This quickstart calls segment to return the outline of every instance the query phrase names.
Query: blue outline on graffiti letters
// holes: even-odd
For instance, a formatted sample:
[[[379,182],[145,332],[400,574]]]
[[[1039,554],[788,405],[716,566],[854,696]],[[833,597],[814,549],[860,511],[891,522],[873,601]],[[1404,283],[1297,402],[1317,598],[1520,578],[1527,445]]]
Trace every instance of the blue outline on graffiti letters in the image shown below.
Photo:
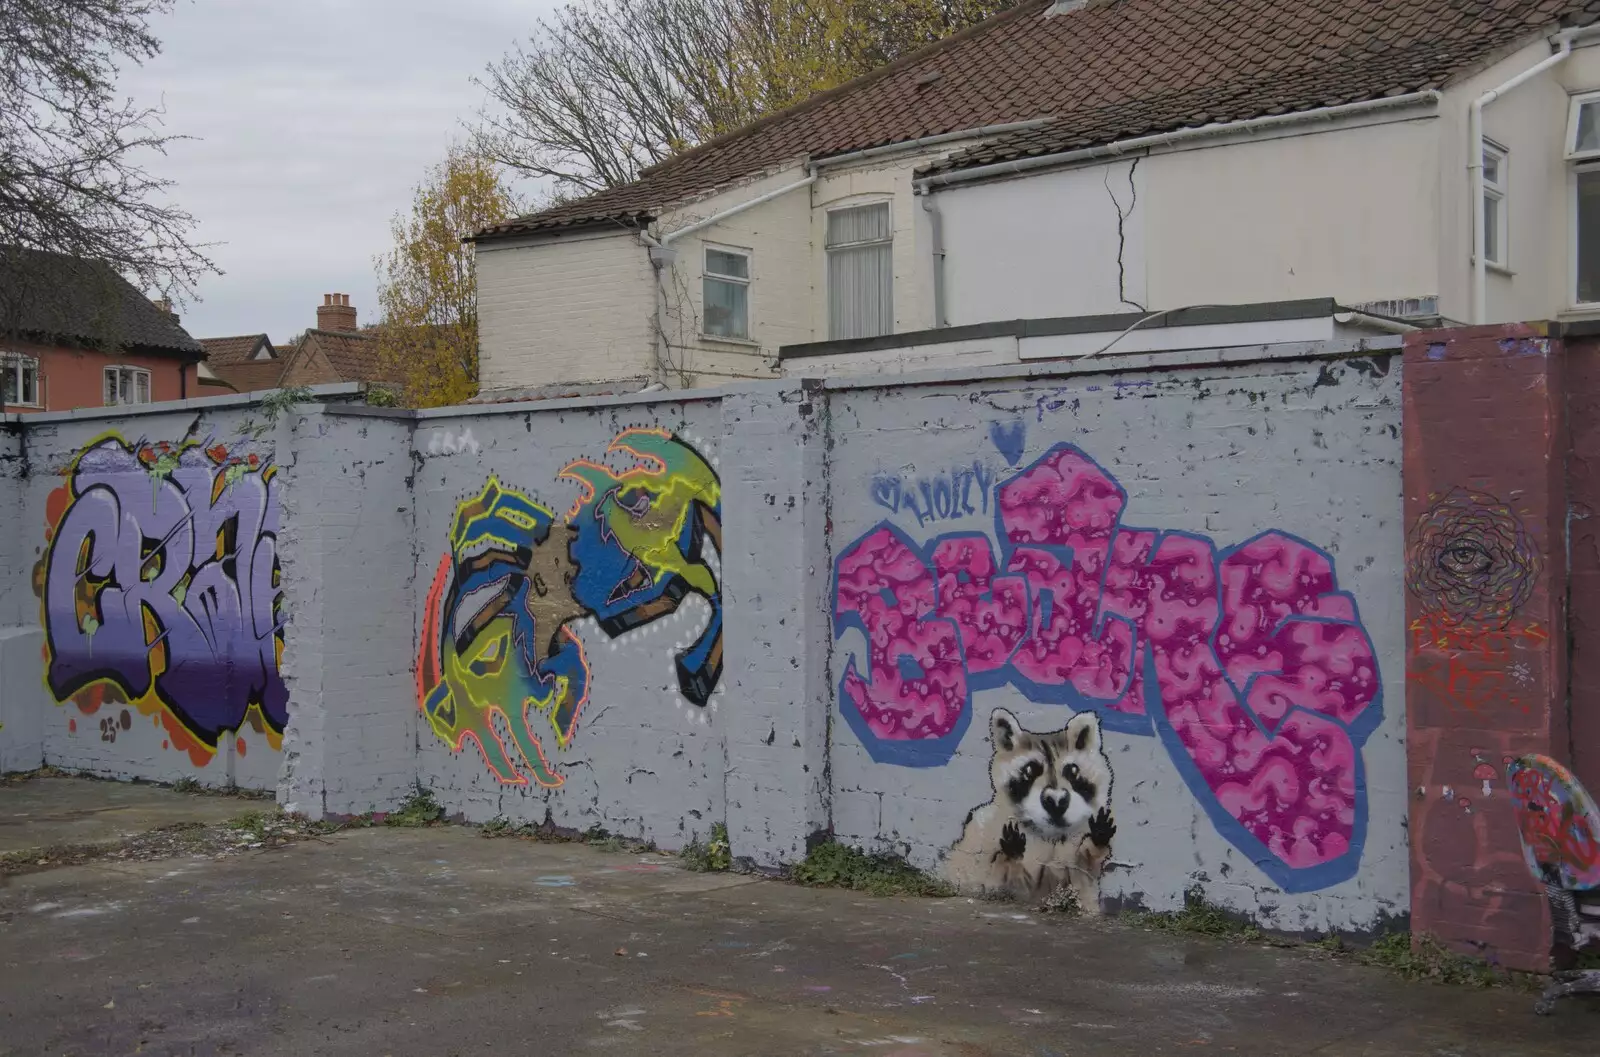
[[[838,686],[838,703],[841,714],[875,762],[911,767],[942,766],[952,758],[971,723],[972,675],[968,672],[960,629],[954,620],[937,616],[938,585],[928,555],[896,525],[886,519],[872,526],[835,559],[832,580],[831,605],[835,642],[850,628],[858,629],[868,641],[868,653],[859,669],[856,654],[850,654]],[[871,682],[870,633],[857,610],[840,614],[837,606],[842,558],[878,529],[887,529],[898,542],[918,557],[933,580],[934,608],[931,615],[917,614],[918,623],[943,623],[951,626],[967,687],[957,721],[950,732],[938,738],[912,739],[888,739],[875,734],[845,689],[851,673]],[[889,660],[896,664],[908,656],[903,654]]]
[[[1323,889],[1349,880],[1359,871],[1369,824],[1364,745],[1383,720],[1383,683],[1377,654],[1352,593],[1338,589],[1337,561],[1331,553],[1294,534],[1270,528],[1221,551],[1212,537],[1190,532],[1136,528],[1123,524],[1120,510],[1109,541],[1112,549],[1124,533],[1151,534],[1149,559],[1159,554],[1170,537],[1201,543],[1211,559],[1218,618],[1206,642],[1235,701],[1265,737],[1274,738],[1295,711],[1306,712],[1343,728],[1354,752],[1355,813],[1348,850],[1336,859],[1311,867],[1291,868],[1224,808],[1173,727],[1163,702],[1154,649],[1134,620],[1105,612],[1105,580],[1111,568],[1110,551],[1102,571],[1093,635],[1102,638],[1108,621],[1121,621],[1135,633],[1133,664],[1143,664],[1143,715],[1111,710],[1111,701],[1088,698],[1069,683],[1045,685],[1021,677],[1011,661],[1033,634],[1037,608],[1040,623],[1048,623],[1054,595],[1047,591],[1036,600],[1024,574],[1010,569],[1019,548],[1036,547],[1070,566],[1072,547],[1012,542],[1001,517],[1001,490],[1015,481],[1015,477],[994,484],[995,539],[969,529],[935,535],[918,545],[891,520],[878,521],[854,540],[834,562],[832,601],[836,642],[850,626],[868,634],[859,613],[837,613],[841,558],[882,528],[921,561],[933,581],[933,609],[918,621],[942,621],[952,626],[966,679],[966,694],[956,728],[939,739],[895,741],[875,735],[844,690],[850,673],[860,674],[853,653],[839,684],[839,708],[875,762],[917,767],[937,766],[949,762],[970,724],[974,692],[1011,684],[1032,703],[1069,705],[1074,711],[1098,713],[1103,728],[1128,734],[1159,737],[1188,788],[1221,835],[1285,892],[1294,893]],[[1224,632],[1224,567],[1232,556],[1268,537],[1277,537],[1325,559],[1335,589],[1318,597],[1347,599],[1351,618],[1289,614],[1271,631],[1274,636],[1290,623],[1320,623],[1352,628],[1363,636],[1373,661],[1376,684],[1371,702],[1351,723],[1293,704],[1272,727],[1253,711],[1249,701],[1256,679],[1283,673],[1258,670],[1237,686],[1217,651],[1218,636]],[[941,544],[964,539],[986,548],[997,561],[995,580],[1012,575],[1022,579],[1029,628],[1003,665],[977,674],[969,670],[960,627],[954,619],[940,616],[940,581],[932,555]],[[1024,473],[1065,449],[1099,466],[1081,447],[1061,442],[1040,456]],[[1127,494],[1115,477],[1101,467],[1103,472],[1127,504]],[[992,590],[981,599],[993,600]]]
[[[1296,543],[1327,559],[1336,585],[1337,567],[1333,555],[1296,535],[1269,529],[1219,553],[1212,539],[1193,533],[1170,531],[1161,533],[1151,554],[1155,554],[1168,537],[1181,537],[1205,543],[1213,555],[1220,620],[1207,642],[1239,707],[1265,736],[1273,739],[1294,712],[1305,712],[1341,726],[1350,738],[1355,760],[1355,813],[1349,849],[1339,857],[1316,866],[1293,868],[1276,857],[1268,847],[1224,808],[1170,722],[1157,678],[1154,650],[1145,649],[1145,703],[1156,733],[1197,803],[1201,805],[1217,831],[1287,894],[1324,889],[1348,880],[1358,874],[1368,828],[1368,803],[1363,749],[1366,740],[1382,721],[1382,682],[1373,651],[1377,689],[1371,703],[1355,721],[1347,726],[1334,717],[1295,706],[1288,709],[1275,727],[1268,727],[1250,708],[1247,693],[1257,677],[1278,672],[1254,672],[1242,691],[1228,675],[1216,652],[1217,638],[1222,631],[1222,566],[1229,556],[1271,534]],[[1289,616],[1274,627],[1273,635],[1290,623],[1322,623],[1357,628],[1372,646],[1352,596],[1342,590],[1330,593],[1351,598],[1354,621],[1314,617]]]
[[[1144,640],[1137,625],[1125,617],[1104,612],[1105,582],[1110,570],[1112,549],[1120,533],[1154,532],[1159,546],[1160,531],[1126,527],[1121,518],[1128,505],[1128,494],[1119,481],[1076,444],[1060,441],[1017,474],[995,485],[993,506],[1000,567],[1005,575],[1025,576],[1010,569],[1019,549],[1030,548],[1052,556],[1068,568],[1073,568],[1074,548],[1058,544],[1016,543],[1011,540],[1002,516],[1002,491],[1019,483],[1019,479],[1061,451],[1074,453],[1100,469],[1123,501],[1108,538],[1108,549],[1097,586],[1097,602],[1092,635],[1093,641],[1102,641],[1108,621],[1125,624],[1132,633],[1134,651],[1130,661],[1130,677]],[[1012,684],[1031,703],[1065,705],[1077,712],[1090,711],[1100,715],[1102,729],[1143,736],[1151,734],[1148,705],[1142,715],[1115,710],[1111,706],[1124,695],[1111,700],[1088,697],[1069,682],[1058,684],[1039,683],[1023,676],[1010,662],[998,672],[1004,676],[990,685]],[[1054,592],[1045,590],[1039,599],[1039,625],[1035,627],[1032,592],[1029,588],[1028,631],[1013,651],[1012,657],[1028,643],[1036,631],[1052,622]]]

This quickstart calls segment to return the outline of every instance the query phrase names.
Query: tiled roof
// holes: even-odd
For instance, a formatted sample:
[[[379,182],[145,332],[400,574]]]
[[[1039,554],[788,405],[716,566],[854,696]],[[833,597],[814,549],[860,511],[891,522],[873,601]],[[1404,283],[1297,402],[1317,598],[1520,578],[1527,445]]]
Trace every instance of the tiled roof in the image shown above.
[[[210,364],[212,372],[239,392],[244,393],[269,390],[280,388],[286,364],[283,359],[237,362],[220,366],[214,362]]]
[[[308,360],[314,351],[319,352],[337,377],[324,380],[330,382],[372,382],[384,380],[378,343],[374,337],[358,333],[314,329],[307,332],[300,349],[300,356]]]
[[[215,374],[240,392],[264,391],[291,385],[310,385],[343,382],[367,382],[384,381],[376,339],[366,334],[314,329],[307,331],[296,346],[277,350],[277,359],[253,360],[248,358],[264,335],[205,340],[204,344],[210,356],[208,363]]]
[[[200,359],[201,345],[181,327],[174,316],[162,310],[108,265],[58,254],[9,246],[0,248],[0,332],[9,331],[49,343],[62,342]]]
[[[259,334],[218,338],[201,338],[200,342],[206,353],[208,362],[213,368],[247,362],[251,362],[252,357],[263,343],[271,344],[266,334]]]
[[[1584,25],[1600,16],[1600,0],[1095,0],[1079,9],[1045,17],[1051,0],[1024,0],[1017,7],[853,82],[687,152],[650,170],[638,181],[514,220],[480,234],[480,238],[539,232],[592,223],[637,224],[673,203],[796,161],[977,127],[1052,116],[1054,123],[963,157],[958,164],[983,164],[1017,152],[1046,153],[1180,128],[1435,89],[1560,21]]]

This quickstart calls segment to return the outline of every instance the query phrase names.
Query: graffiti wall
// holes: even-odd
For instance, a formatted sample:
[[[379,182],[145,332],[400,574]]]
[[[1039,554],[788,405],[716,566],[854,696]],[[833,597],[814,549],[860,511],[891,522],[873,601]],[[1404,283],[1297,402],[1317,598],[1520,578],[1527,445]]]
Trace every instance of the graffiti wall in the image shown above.
[[[1284,928],[1349,927],[1405,911],[1402,686],[1403,682],[1399,374],[1386,359],[1327,366],[1178,371],[1037,387],[851,391],[835,395],[833,610],[838,719],[832,749],[835,828],[941,869],[961,886],[1030,896],[1069,882],[1080,899],[1172,907],[1188,887]]]
[[[715,403],[645,407],[643,415],[532,416],[418,430],[418,528],[423,548],[414,705],[423,722],[422,773],[443,802],[474,818],[502,817],[582,829],[593,827],[678,842],[723,820],[719,715],[723,700],[722,505],[716,450],[720,411]],[[551,443],[528,444],[529,429]]]
[[[278,554],[280,479],[263,428],[246,418],[206,423],[190,418],[180,426],[158,418],[128,429],[68,438],[29,476],[28,491],[44,501],[33,504],[31,582],[42,638],[40,680],[53,709],[42,720],[47,755],[58,765],[113,776],[192,778],[204,784],[269,788],[276,782],[289,697],[280,672],[286,615]]]
[[[105,775],[275,787],[284,806],[319,816],[390,810],[421,785],[454,817],[603,830],[675,849],[725,823],[734,853],[767,867],[797,860],[821,836],[901,854],[968,890],[1106,906],[1176,907],[1190,888],[1282,930],[1369,929],[1406,912],[1405,600],[1427,596],[1439,635],[1538,635],[1542,626],[1520,611],[1519,565],[1540,559],[1487,496],[1443,493],[1427,520],[1402,516],[1399,362],[1377,357],[888,384],[788,382],[674,400],[614,397],[419,412],[324,403],[293,409],[270,427],[248,406],[29,422],[12,476],[28,540],[5,598],[4,657],[31,650],[45,761]],[[1497,789],[1509,779],[1498,743],[1480,743]],[[1472,691],[1471,666],[1429,674]]]

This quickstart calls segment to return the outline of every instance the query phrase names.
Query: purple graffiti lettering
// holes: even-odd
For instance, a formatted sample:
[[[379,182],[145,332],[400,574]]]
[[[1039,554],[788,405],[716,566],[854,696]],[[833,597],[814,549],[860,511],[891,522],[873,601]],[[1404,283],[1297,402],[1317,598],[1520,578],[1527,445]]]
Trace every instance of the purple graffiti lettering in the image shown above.
[[[877,760],[922,766],[942,763],[956,747],[921,753],[874,742],[946,739],[964,726],[971,691],[1010,682],[1032,700],[1099,712],[1108,729],[1161,736],[1177,767],[1218,828],[1285,889],[1302,892],[1351,877],[1359,863],[1366,816],[1360,745],[1382,715],[1377,657],[1350,595],[1338,589],[1332,558],[1306,541],[1270,531],[1220,555],[1209,538],[1122,526],[1127,495],[1116,481],[1075,446],[1062,444],[995,489],[999,555],[986,534],[947,533],[919,548],[890,526],[880,526],[844,553],[838,569],[836,632],[855,622],[868,634],[870,683],[848,666],[840,705]],[[898,722],[874,719],[887,710]]]
[[[133,702],[148,698],[166,708],[202,744],[215,748],[223,732],[238,730],[253,705],[271,731],[281,732],[287,720],[287,693],[277,669],[282,630],[277,555],[277,478],[257,457],[236,458],[220,446],[149,447],[108,439],[84,451],[72,468],[67,506],[54,530],[45,563],[44,618],[50,652],[47,683],[59,701],[97,683],[113,683]]]

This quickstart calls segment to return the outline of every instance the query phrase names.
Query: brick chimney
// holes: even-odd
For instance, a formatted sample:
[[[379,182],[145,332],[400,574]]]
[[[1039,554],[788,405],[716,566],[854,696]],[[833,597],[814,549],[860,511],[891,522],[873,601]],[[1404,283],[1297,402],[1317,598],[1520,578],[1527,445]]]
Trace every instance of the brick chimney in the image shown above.
[[[357,318],[357,310],[350,305],[348,294],[324,294],[324,304],[317,307],[317,329],[329,331],[354,333],[358,331]]]
[[[174,309],[173,303],[167,298],[163,297],[152,300],[152,302],[157,309],[169,317],[175,324],[180,322],[180,318]]]

